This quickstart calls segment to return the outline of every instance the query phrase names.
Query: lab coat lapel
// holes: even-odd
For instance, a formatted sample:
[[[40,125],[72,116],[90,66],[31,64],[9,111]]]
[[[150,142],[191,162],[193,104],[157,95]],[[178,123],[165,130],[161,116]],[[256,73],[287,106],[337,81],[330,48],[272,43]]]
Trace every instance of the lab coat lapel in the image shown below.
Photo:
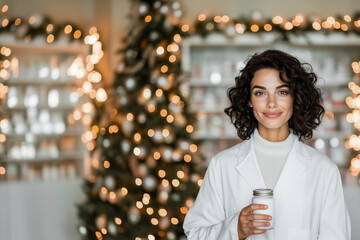
[[[253,147],[253,143],[252,139],[249,140],[245,140],[242,145],[241,143],[240,146],[241,146],[238,150],[237,154],[238,160],[239,162],[237,166],[237,170],[251,187],[253,189],[262,188],[266,188],[266,186],[264,182],[262,174],[257,161],[255,152]]]
[[[298,140],[295,140],[293,147],[289,154],[288,158],[285,164],[281,173],[274,189],[274,194],[280,194],[287,191],[281,191],[290,186],[294,186],[301,176],[306,171],[307,164],[310,159],[308,152],[304,144]]]

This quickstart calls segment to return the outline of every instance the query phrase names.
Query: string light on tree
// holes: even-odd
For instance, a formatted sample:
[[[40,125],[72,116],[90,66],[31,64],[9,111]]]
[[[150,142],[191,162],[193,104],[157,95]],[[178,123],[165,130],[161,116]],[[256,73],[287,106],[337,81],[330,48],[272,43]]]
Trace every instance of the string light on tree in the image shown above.
[[[346,119],[348,122],[353,124],[356,130],[356,133],[350,135],[345,144],[348,149],[352,149],[356,152],[360,151],[360,136],[358,135],[360,131],[360,93],[360,89],[359,85],[354,82],[351,82],[347,85],[352,92],[353,96],[348,96],[345,101],[349,108],[353,109],[352,112],[346,115]],[[360,154],[357,154],[350,162],[350,167],[349,169],[352,175],[355,176],[359,175],[360,171]],[[358,84],[359,80],[360,66],[360,62],[353,62],[351,66],[355,75],[355,80]],[[350,17],[346,16],[347,20],[351,21]]]

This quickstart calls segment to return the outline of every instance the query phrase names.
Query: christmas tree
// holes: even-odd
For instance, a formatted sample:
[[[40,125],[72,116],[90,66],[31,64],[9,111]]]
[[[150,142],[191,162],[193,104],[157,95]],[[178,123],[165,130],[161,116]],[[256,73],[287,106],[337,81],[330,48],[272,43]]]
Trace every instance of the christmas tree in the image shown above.
[[[184,34],[179,24],[182,11],[179,1],[149,1],[133,0],[130,17],[131,23],[123,42],[124,48],[119,51],[120,59],[114,84],[109,91],[109,100],[103,105],[98,105],[97,112],[92,128],[93,133],[96,137],[96,143],[92,155],[92,170],[83,187],[88,199],[79,206],[79,216],[81,220],[79,230],[85,239],[186,239],[183,232],[182,225],[186,213],[193,203],[202,180],[199,169],[202,158],[197,152],[198,144],[192,140],[190,134],[194,131],[195,115],[189,111],[187,103],[187,93],[182,88],[180,61],[180,43]]]

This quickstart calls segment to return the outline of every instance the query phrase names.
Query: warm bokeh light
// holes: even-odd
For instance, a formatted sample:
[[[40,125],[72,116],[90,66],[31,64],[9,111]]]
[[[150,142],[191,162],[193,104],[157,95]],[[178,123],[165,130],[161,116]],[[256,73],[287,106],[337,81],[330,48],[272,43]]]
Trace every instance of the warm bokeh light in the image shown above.
[[[7,12],[9,8],[8,9],[8,5],[4,5],[1,10],[3,13]]]
[[[286,30],[290,30],[293,29],[293,24],[290,22],[286,22],[288,23],[285,23],[284,27]]]
[[[350,166],[350,171],[355,174],[352,174],[355,176],[359,174],[360,172],[360,155],[357,155],[355,159],[354,157],[351,161]]]
[[[198,186],[201,187],[203,180],[204,179],[199,179],[198,182]]]
[[[73,29],[71,25],[67,25],[64,29],[64,31],[66,34],[70,34],[71,33]]]
[[[177,173],[177,177],[181,179],[183,179],[185,177],[185,173],[183,171],[179,170]]]
[[[107,95],[106,91],[102,88],[99,88],[97,91],[96,100],[100,102],[105,102],[107,99]]]
[[[174,63],[176,60],[176,56],[175,55],[171,55],[169,58],[169,62]]]
[[[189,133],[192,133],[194,129],[192,125],[187,125],[186,127],[186,131]]]
[[[168,66],[164,65],[161,67],[161,72],[164,73],[166,73],[168,70]]]
[[[196,152],[198,148],[195,144],[191,144],[189,148],[190,151],[194,153],[195,152]]]
[[[121,225],[122,224],[122,220],[120,218],[116,217],[115,219],[114,217],[114,221],[117,225]]]
[[[135,133],[134,138],[135,141],[138,142],[141,140],[141,135],[139,133]]]
[[[94,26],[89,29],[89,34],[92,35],[96,33],[97,33],[97,28]]]
[[[96,231],[95,234],[98,239],[102,239],[102,234],[98,231]]]
[[[236,28],[237,33],[242,34],[245,32],[245,26],[243,24],[239,24],[239,23],[235,25],[235,30]]]
[[[160,114],[162,117],[166,117],[167,115],[167,110],[166,109],[162,109],[160,112]]]
[[[138,186],[140,186],[142,184],[142,180],[140,178],[136,178],[135,180],[135,184]]]
[[[135,156],[139,156],[141,153],[141,151],[139,147],[135,147],[133,151],[133,152]]]
[[[337,20],[333,25],[334,28],[336,29],[340,29],[341,25]]]
[[[295,20],[299,23],[303,23],[304,21],[304,16],[298,14],[297,16],[296,14]]]
[[[101,193],[105,195],[105,194],[109,193],[108,192],[107,188],[103,187],[101,187]]]
[[[192,159],[190,155],[189,154],[185,154],[187,155],[184,155],[184,161],[187,162],[191,162]]]
[[[110,162],[106,160],[105,162],[104,160],[104,168],[109,168],[110,166]]]
[[[148,111],[151,113],[155,111],[156,109],[155,105],[154,104],[150,104],[148,107]]]
[[[165,217],[167,214],[167,210],[163,208],[160,208],[158,212],[158,213],[161,217]]]
[[[265,24],[264,26],[264,30],[267,31],[271,31],[272,30],[272,26],[269,24]]]
[[[201,21],[205,21],[206,19],[206,15],[205,14],[201,14],[198,16],[198,20]]]
[[[150,22],[152,19],[153,18],[149,15],[148,14],[145,18],[145,22]]]
[[[332,25],[333,24],[335,23],[335,18],[331,16],[327,18],[327,22]]]
[[[2,23],[2,27],[7,27],[8,23],[9,25],[9,20],[7,19],[3,19]]]
[[[136,206],[138,209],[142,209],[143,207],[143,203],[139,201],[136,202]]]
[[[159,152],[155,152],[153,155],[154,159],[157,160],[161,158],[161,154]]]
[[[222,21],[222,17],[220,16],[215,16],[214,18],[214,22],[219,23]]]
[[[80,30],[76,30],[73,35],[74,38],[77,39],[81,37],[81,35],[82,35]]]
[[[172,180],[172,184],[174,187],[178,187],[180,185],[180,181],[178,179],[174,179]]]
[[[313,22],[312,25],[313,28],[317,31],[321,30],[321,24],[318,22]]]
[[[185,215],[187,213],[188,209],[185,207],[181,207],[180,210],[181,213]]]
[[[168,123],[172,123],[174,121],[174,117],[172,115],[168,115],[166,118],[166,119]]]
[[[182,39],[180,35],[179,34],[175,34],[173,39],[174,39],[175,42],[180,43]]]
[[[46,28],[46,30],[48,33],[52,32],[54,28],[53,24],[48,24]]]
[[[166,176],[166,172],[164,170],[160,170],[159,169],[158,174],[160,178],[164,178]]]
[[[173,225],[177,225],[179,222],[179,220],[177,218],[173,217],[172,219],[171,217],[171,222]]]
[[[259,30],[259,26],[257,24],[253,24],[250,28],[252,32],[258,32]]]
[[[134,117],[135,116],[131,113],[129,113],[126,115],[126,119],[129,121],[133,121]]]
[[[6,174],[6,170],[5,167],[1,166],[0,167],[0,175],[5,175]]]
[[[154,218],[151,218],[151,224],[156,225],[160,224],[159,223],[158,219]]]
[[[345,15],[344,18],[345,21],[347,22],[351,22],[352,19],[351,18],[349,15]]]
[[[2,143],[6,142],[6,135],[1,133],[0,136],[0,143]]]
[[[124,187],[122,188],[121,189],[121,194],[122,196],[126,196],[128,194],[128,190]]]
[[[275,24],[279,24],[283,23],[284,19],[280,16],[275,16],[274,18],[273,16],[272,22]]]
[[[161,183],[164,187],[168,187],[170,185],[168,180],[167,179],[163,179]]]
[[[344,31],[348,31],[348,26],[345,24],[341,24],[341,29]]]
[[[149,137],[153,137],[155,133],[156,132],[152,129],[149,129],[148,131],[148,135]]]
[[[230,17],[228,15],[224,15],[223,17],[222,15],[221,21],[225,23],[228,23],[230,21]]]
[[[148,215],[152,215],[154,212],[153,208],[149,207],[146,209],[146,211]]]
[[[186,201],[186,206],[189,208],[191,208],[194,202],[192,201],[194,200],[189,199],[187,200]]]
[[[183,25],[181,29],[182,29],[183,32],[185,32],[189,31],[190,28],[189,25],[185,24],[186,25]]]

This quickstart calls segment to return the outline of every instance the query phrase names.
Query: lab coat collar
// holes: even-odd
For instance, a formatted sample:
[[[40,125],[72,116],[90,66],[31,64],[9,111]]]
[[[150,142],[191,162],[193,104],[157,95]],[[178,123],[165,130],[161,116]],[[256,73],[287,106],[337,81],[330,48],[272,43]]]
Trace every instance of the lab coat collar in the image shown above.
[[[253,138],[244,141],[240,144],[236,154],[238,161],[238,163],[236,168],[237,170],[253,189],[262,188],[266,188],[266,186],[259,166],[256,157],[255,151],[253,145]],[[308,152],[304,143],[297,139],[296,139],[294,143],[293,147],[289,154],[286,162],[274,189],[274,194],[298,179],[303,173],[307,167],[308,162],[310,159]]]

